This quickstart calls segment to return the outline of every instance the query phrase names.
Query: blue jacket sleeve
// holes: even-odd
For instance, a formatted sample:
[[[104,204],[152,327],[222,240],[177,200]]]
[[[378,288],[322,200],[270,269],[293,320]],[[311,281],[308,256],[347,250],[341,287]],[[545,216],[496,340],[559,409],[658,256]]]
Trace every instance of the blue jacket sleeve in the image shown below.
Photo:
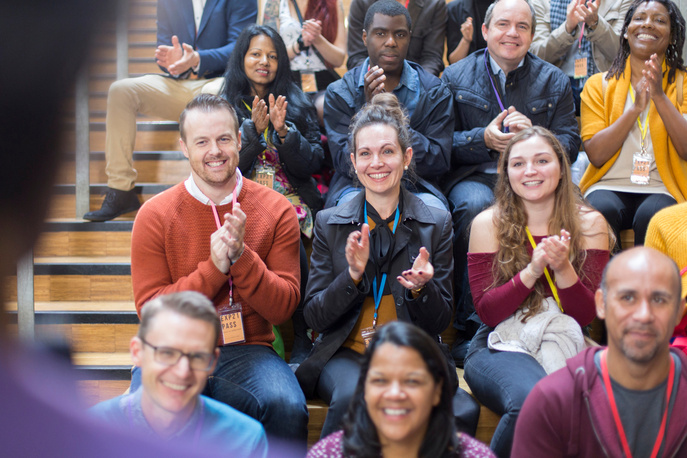
[[[221,13],[224,17],[226,27],[224,31],[220,30],[217,26],[211,27],[210,21],[215,21],[212,16],[219,14],[216,8],[213,12],[206,27],[208,32],[215,30],[218,35],[224,33],[223,42],[218,42],[219,37],[212,37],[207,43],[203,36],[199,36],[196,45],[200,58],[200,65],[198,73],[199,77],[218,72],[223,72],[226,67],[228,60],[238,36],[245,27],[256,22],[257,18],[257,2],[253,0],[225,0],[224,9]]]

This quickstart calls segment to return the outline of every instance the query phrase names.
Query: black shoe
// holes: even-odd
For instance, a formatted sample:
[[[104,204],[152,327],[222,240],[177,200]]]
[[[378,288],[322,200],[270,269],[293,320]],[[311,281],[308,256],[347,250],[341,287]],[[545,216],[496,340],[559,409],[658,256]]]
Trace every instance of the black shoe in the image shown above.
[[[106,195],[101,208],[97,210],[86,213],[83,218],[87,220],[98,222],[108,221],[123,214],[138,210],[141,205],[137,195],[133,189],[129,191],[124,191],[111,188],[108,188]]]

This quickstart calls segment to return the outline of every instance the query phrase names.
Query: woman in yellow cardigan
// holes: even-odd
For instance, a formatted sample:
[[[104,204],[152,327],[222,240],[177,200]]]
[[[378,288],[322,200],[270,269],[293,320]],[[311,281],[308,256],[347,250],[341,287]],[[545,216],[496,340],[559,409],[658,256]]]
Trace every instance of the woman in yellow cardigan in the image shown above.
[[[687,112],[684,94],[687,90],[687,80],[681,54],[685,39],[685,20],[672,0],[636,0],[629,9],[624,21],[619,52],[608,72],[592,76],[583,88],[581,109],[582,139],[591,164],[582,178],[580,187],[591,204],[603,214],[615,232],[617,241],[621,230],[632,228],[635,233],[635,245],[643,245],[649,220],[659,210],[675,203],[687,200],[687,121],[682,113]]]

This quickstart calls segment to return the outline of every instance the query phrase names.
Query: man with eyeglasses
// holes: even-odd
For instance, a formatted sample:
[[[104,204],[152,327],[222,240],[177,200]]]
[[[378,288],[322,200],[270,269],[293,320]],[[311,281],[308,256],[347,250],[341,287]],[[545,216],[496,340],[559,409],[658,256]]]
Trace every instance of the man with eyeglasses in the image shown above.
[[[186,291],[157,297],[146,304],[141,313],[141,322],[138,333],[130,342],[130,351],[134,364],[141,368],[142,386],[134,392],[98,404],[91,410],[95,415],[117,426],[167,440],[176,440],[221,452],[229,456],[264,457],[268,448],[264,429],[259,422],[223,403],[201,395],[209,375],[214,370],[219,353],[216,343],[220,333],[220,320],[211,301],[198,292]]]

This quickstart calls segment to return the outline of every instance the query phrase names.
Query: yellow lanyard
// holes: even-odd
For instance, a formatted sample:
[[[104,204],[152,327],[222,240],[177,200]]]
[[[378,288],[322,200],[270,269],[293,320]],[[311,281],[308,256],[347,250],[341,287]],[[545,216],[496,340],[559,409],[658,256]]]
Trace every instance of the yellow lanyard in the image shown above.
[[[558,306],[562,313],[565,313],[561,303],[555,283],[554,283],[548,270],[545,266],[544,273],[549,284],[550,288]],[[536,244],[532,235],[527,226],[526,227],[526,232],[529,240],[534,250],[536,248]]]
[[[647,116],[643,127],[642,125],[640,116],[638,116],[637,121],[640,131],[641,136],[640,139],[640,145],[642,154],[645,154],[646,152],[644,145],[644,143],[648,129],[649,123],[649,111],[647,111]],[[630,96],[633,103],[635,103],[634,91],[630,83],[629,90]]]

